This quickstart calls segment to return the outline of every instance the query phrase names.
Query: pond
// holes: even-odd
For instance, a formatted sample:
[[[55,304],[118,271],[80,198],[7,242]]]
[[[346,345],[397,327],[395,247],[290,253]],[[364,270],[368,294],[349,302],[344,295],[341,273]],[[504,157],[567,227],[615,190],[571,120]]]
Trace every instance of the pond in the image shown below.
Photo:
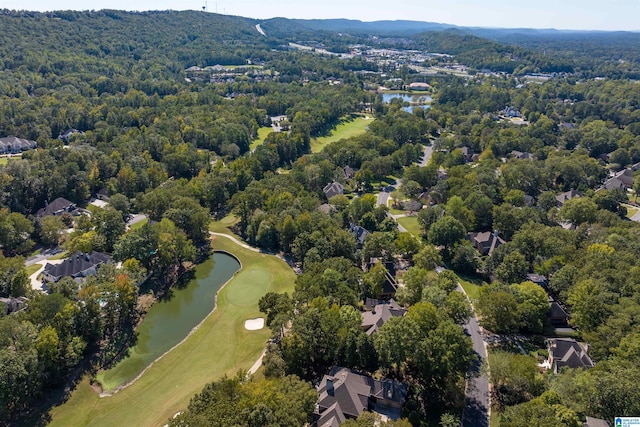
[[[138,335],[137,345],[130,349],[130,354],[109,370],[100,372],[97,377],[105,391],[110,391],[134,379],[155,360],[180,342],[213,310],[215,296],[222,285],[232,278],[235,273],[241,268],[237,259],[227,253],[215,252],[209,259],[196,267],[194,277],[183,287],[174,290],[170,299],[157,301],[151,308],[137,329]]]
[[[401,99],[403,103],[407,103],[411,105],[408,106],[404,106],[402,110],[409,112],[413,112],[415,108],[428,109],[432,100],[431,96],[422,94],[415,94],[406,92],[404,93],[382,93],[382,101],[385,103],[390,103],[394,99]]]

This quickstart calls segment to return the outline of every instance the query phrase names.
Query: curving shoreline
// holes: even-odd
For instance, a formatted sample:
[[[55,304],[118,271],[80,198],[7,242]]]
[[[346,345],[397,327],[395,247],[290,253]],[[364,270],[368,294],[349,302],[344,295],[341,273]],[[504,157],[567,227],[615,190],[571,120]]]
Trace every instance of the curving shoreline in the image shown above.
[[[135,378],[119,386],[108,392],[98,392],[99,398],[109,397],[130,386],[143,376],[152,366],[166,355],[185,342],[215,311],[218,306],[218,296],[220,291],[226,287],[229,282],[233,280],[240,271],[242,271],[243,266],[239,257],[232,253],[224,250],[212,250],[212,256],[216,253],[221,253],[229,256],[236,260],[240,266],[228,280],[224,282],[216,292],[214,298],[212,310],[196,325],[191,329],[185,337],[169,349],[163,353],[146,366]]]

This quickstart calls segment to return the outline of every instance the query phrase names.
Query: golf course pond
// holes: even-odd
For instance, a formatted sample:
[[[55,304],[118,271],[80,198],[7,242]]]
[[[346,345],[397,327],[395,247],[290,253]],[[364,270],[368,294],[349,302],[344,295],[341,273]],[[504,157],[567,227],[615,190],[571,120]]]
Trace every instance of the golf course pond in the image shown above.
[[[193,329],[203,321],[214,309],[216,295],[219,289],[234,276],[241,266],[238,260],[231,255],[223,252],[215,252],[208,260],[196,266],[194,276],[184,285],[173,288],[170,298],[158,300],[151,308],[137,329],[138,337],[136,345],[130,349],[129,355],[108,370],[99,372],[97,378],[105,392],[109,392],[132,381],[157,359],[185,339]]]

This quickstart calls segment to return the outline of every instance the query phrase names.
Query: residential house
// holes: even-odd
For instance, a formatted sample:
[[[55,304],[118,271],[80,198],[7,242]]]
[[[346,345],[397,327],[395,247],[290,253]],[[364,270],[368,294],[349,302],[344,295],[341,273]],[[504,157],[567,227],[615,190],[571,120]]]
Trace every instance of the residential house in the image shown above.
[[[348,180],[353,179],[355,176],[356,170],[347,165],[348,166],[343,167],[343,171],[345,179]]]
[[[532,154],[528,152],[523,152],[515,150],[514,150],[510,153],[513,158],[520,159],[531,160],[534,158]]]
[[[47,263],[43,271],[43,282],[57,282],[64,277],[70,277],[74,279],[81,279],[91,275],[95,275],[98,267],[103,264],[111,262],[110,256],[104,253],[94,251],[89,254],[76,251],[72,256],[66,259],[60,264],[53,264]]]
[[[66,212],[71,212],[75,210],[77,206],[72,202],[64,198],[60,197],[54,200],[50,203],[45,202],[45,207],[37,211],[37,216],[43,218],[41,217],[56,215],[61,215]]]
[[[390,418],[395,419],[399,418],[401,409],[405,402],[407,393],[407,386],[397,381],[384,379],[376,380],[368,376],[361,375],[347,368],[334,367],[329,374],[323,377],[318,387],[318,400],[314,416],[313,427],[337,427],[348,419],[357,419],[364,411],[371,410],[375,412],[382,412]]]
[[[356,239],[358,246],[361,247],[363,246],[366,238],[370,233],[369,231],[362,227],[354,224],[351,224],[350,230],[354,235]]]
[[[546,290],[548,289],[548,284],[549,284],[548,280],[545,276],[531,273],[530,273],[528,274],[527,275],[527,280],[537,284]]]
[[[462,147],[460,149],[465,159],[465,161],[469,162],[473,160],[474,153],[472,149],[470,147],[466,146]]]
[[[499,235],[497,231],[492,232],[472,232],[468,233],[467,237],[478,251],[484,256],[490,256],[495,248],[502,244],[506,243]]]
[[[559,303],[555,301],[550,302],[548,313],[547,311],[546,316],[552,326],[558,328],[563,328],[568,327],[568,323],[570,319],[570,315],[568,313]]]
[[[586,421],[581,425],[584,427],[610,427],[609,423],[605,420],[586,416]]]
[[[568,191],[560,194],[556,196],[557,203],[557,207],[560,208],[567,202],[565,201],[572,200],[570,199],[581,197],[581,194],[575,190],[572,189]]]
[[[581,368],[590,368],[595,365],[588,354],[588,346],[578,342],[571,338],[555,338],[547,340],[549,354],[548,365],[552,368],[554,373],[558,373],[561,368],[566,367],[574,369]]]
[[[522,116],[521,112],[518,111],[518,110],[511,106],[507,106],[501,113],[504,117],[513,118],[521,118]]]
[[[11,298],[4,298],[0,297],[0,313],[7,315],[24,310],[27,306],[27,298],[23,297]]]
[[[386,270],[385,276],[385,280],[382,285],[382,289],[380,295],[379,293],[378,298],[383,300],[387,300],[394,297],[397,291],[398,284],[395,278],[396,271],[394,263],[392,261],[388,261],[384,262],[378,258],[371,258],[368,263],[367,268],[368,270],[373,266],[378,263],[383,263]]]
[[[103,188],[99,190],[96,194],[96,198],[103,201],[108,202],[110,199],[107,189],[103,187]]]
[[[17,154],[27,150],[37,148],[37,142],[20,138],[12,136],[0,138],[0,154]]]
[[[623,182],[623,181],[616,177],[614,177],[605,181],[605,182],[602,187],[601,187],[597,190],[611,190],[618,189],[625,190],[625,186]]]
[[[622,181],[625,187],[630,189],[633,188],[634,182],[634,176],[633,171],[631,168],[627,168],[623,170],[618,172],[614,175],[614,177]]]
[[[371,309],[368,311],[361,312],[362,318],[362,329],[367,335],[371,335],[377,332],[381,326],[393,317],[402,317],[406,315],[407,309],[399,306],[395,300],[391,299],[387,301],[383,300],[367,299],[365,306]]]
[[[83,135],[85,133],[75,129],[68,129],[68,130],[58,136],[58,139],[62,140],[67,145],[72,135],[79,134]]]
[[[327,184],[323,189],[325,196],[329,199],[344,192],[344,187],[341,183],[334,181],[334,182]]]

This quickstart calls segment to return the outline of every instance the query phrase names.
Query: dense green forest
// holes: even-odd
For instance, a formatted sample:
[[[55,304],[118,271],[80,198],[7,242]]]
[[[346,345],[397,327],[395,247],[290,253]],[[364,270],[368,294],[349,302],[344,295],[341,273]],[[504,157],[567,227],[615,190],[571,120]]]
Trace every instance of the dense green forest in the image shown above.
[[[632,50],[623,56],[608,48],[621,38],[633,44],[632,35],[592,35],[581,44],[567,36],[548,49],[552,35],[513,37],[509,45],[454,30],[380,39],[374,45],[452,54],[434,65],[464,64],[474,70],[465,77],[445,74],[422,75],[400,63],[379,65],[360,56],[344,58],[288,49],[288,43],[314,39],[337,52],[349,52],[349,45],[372,42],[367,34],[336,35],[330,27],[311,33],[306,23],[275,20],[263,24],[267,37],[258,33],[252,19],[194,12],[128,12],[108,11],[35,13],[4,11],[0,18],[0,135],[35,140],[39,148],[8,157],[0,166],[0,298],[28,297],[28,309],[0,317],[0,425],[45,424],[60,391],[120,359],[135,341],[135,328],[144,313],[138,304],[139,295],[163,295],[190,265],[209,256],[209,222],[230,215],[236,220],[233,231],[252,246],[286,257],[298,271],[293,295],[266,294],[259,304],[274,335],[264,360],[265,381],[226,377],[207,386],[171,425],[209,425],[214,418],[238,425],[301,425],[309,419],[317,396],[312,386],[335,365],[406,382],[410,391],[398,425],[432,425],[458,418],[464,403],[465,381],[477,358],[461,326],[472,316],[471,304],[455,289],[460,275],[481,285],[473,302],[485,329],[503,336],[521,336],[537,350],[516,355],[504,345],[491,350],[489,360],[495,412],[505,426],[525,426],[531,416],[573,427],[586,415],[604,418],[637,414],[640,336],[639,225],[631,220],[640,187],[601,189],[609,175],[640,163],[640,87],[635,80],[639,64]],[[539,373],[543,336],[549,336],[547,293],[527,279],[527,272],[549,276],[549,293],[569,309],[576,337],[589,343],[594,369]],[[32,290],[24,258],[60,244],[67,251],[109,252],[122,266],[107,265],[81,284],[65,278],[44,292]],[[391,264],[401,285],[395,297],[408,314],[385,323],[375,335],[367,335],[360,326],[364,299],[379,297]],[[378,93],[364,89],[384,84],[389,78],[430,83],[433,104],[409,114],[398,100],[385,104]],[[310,154],[311,139],[330,133],[337,123],[355,113],[375,117],[363,135],[332,143],[319,153]],[[110,205],[87,216],[38,217],[35,213],[59,196],[83,206],[103,188],[110,197]],[[419,232],[400,232],[387,206],[376,206],[376,192],[400,179],[402,183],[391,195],[394,209],[415,218]],[[217,66],[253,66],[257,70],[218,82],[185,70]],[[468,241],[467,232],[498,232],[505,243],[484,257]],[[251,144],[278,115],[285,115],[291,131],[270,134],[252,151]],[[128,232],[125,225],[131,213],[145,213],[152,221]],[[521,83],[523,74],[559,73],[542,83]],[[336,180],[345,192],[327,199],[322,189]],[[582,195],[559,206],[556,195],[572,190]],[[516,123],[500,115],[509,105],[523,118]],[[425,167],[417,166],[428,144],[434,153]],[[353,237],[354,226],[370,233],[361,244]],[[366,416],[350,425],[373,425]],[[530,159],[513,158],[517,152],[530,153]],[[71,129],[78,131],[63,140],[58,137]],[[436,275],[435,267],[445,265],[450,269]]]

